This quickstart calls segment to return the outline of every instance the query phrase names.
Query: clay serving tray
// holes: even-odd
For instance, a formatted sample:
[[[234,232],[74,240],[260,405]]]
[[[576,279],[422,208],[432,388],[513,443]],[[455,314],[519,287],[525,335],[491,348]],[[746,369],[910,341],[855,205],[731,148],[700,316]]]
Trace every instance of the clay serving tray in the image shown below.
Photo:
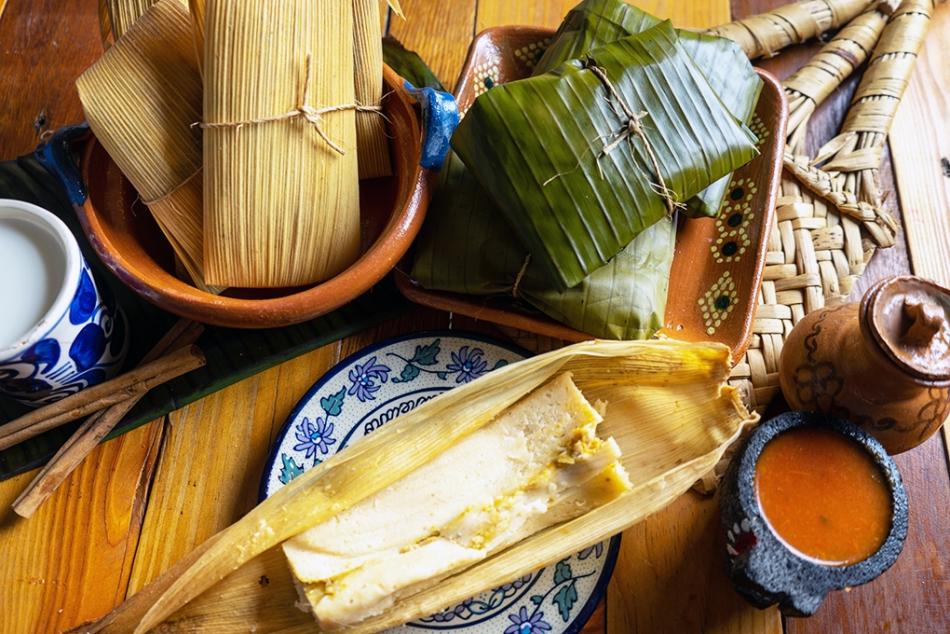
[[[722,342],[730,347],[736,360],[741,357],[749,343],[772,224],[781,170],[788,109],[780,84],[771,74],[758,69],[764,85],[751,126],[759,138],[759,156],[734,174],[720,217],[680,221],[662,335],[684,340]],[[495,84],[527,77],[555,32],[532,27],[508,26],[485,30],[473,41],[455,93],[460,111],[464,113],[477,96]],[[396,271],[396,283],[402,293],[414,302],[550,337],[570,341],[582,341],[592,337],[554,321],[509,299],[478,297],[424,289],[404,273]]]

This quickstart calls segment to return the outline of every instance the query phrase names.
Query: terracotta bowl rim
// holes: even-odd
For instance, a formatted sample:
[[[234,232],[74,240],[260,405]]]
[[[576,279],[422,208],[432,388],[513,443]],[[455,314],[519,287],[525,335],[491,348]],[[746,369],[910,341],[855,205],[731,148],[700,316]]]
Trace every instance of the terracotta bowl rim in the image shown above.
[[[164,310],[201,322],[220,326],[246,328],[263,328],[295,324],[320,316],[353,300],[385,277],[408,250],[421,227],[425,214],[430,185],[427,171],[419,165],[419,152],[415,151],[411,163],[412,175],[402,201],[397,200],[388,221],[374,242],[357,260],[341,273],[314,286],[279,297],[260,299],[225,297],[203,291],[184,282],[156,264],[159,275],[144,274],[141,266],[121,253],[112,243],[90,196],[77,209],[81,224],[94,250],[107,267],[137,294]],[[384,66],[384,80],[393,97],[412,110],[414,102],[404,87],[404,80],[388,66]],[[97,151],[104,151],[94,135],[90,135],[83,148],[81,169],[84,182],[90,183],[91,156]],[[421,129],[417,115],[411,118],[410,133],[421,141]]]

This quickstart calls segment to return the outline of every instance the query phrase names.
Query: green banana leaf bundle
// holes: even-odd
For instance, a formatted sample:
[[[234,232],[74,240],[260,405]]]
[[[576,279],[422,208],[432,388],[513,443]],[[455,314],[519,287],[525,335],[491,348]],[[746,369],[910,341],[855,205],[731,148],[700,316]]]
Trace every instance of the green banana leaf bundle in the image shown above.
[[[621,0],[584,0],[568,13],[534,71],[535,76],[550,71],[566,61],[583,57],[588,51],[614,41],[643,31],[659,24],[659,19]],[[762,86],[762,82],[742,49],[732,40],[677,29],[679,43],[700,69],[708,82],[723,104],[737,120],[748,123],[754,112]],[[703,216],[714,217],[718,214],[731,178],[729,173],[686,202],[687,212],[694,217]]]
[[[568,12],[547,48],[535,67],[532,75],[539,75],[550,71],[567,61],[584,57],[589,51],[633,34],[642,32],[660,24],[662,20],[621,0],[583,0]]]
[[[600,338],[625,340],[650,338],[663,324],[670,270],[675,245],[676,222],[666,217],[646,229],[605,266],[598,269],[575,287],[562,291],[554,290],[538,267],[532,265],[524,249],[492,201],[455,154],[450,154],[443,168],[440,185],[431,204],[424,228],[418,240],[411,276],[425,288],[475,295],[507,295],[524,301],[557,321]]]
[[[684,52],[669,21],[589,52],[584,62],[571,61],[546,74],[500,85],[478,97],[454,135],[451,146],[494,200],[555,290],[567,290],[607,263],[645,229],[670,213],[670,206],[692,196],[756,156],[755,136],[725,108],[688,55]]]

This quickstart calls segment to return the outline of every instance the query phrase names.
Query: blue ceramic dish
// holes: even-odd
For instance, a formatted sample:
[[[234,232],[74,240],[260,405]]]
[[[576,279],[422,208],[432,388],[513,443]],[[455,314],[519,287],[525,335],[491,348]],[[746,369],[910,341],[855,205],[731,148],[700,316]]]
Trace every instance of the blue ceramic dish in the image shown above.
[[[300,474],[438,394],[526,356],[525,352],[478,335],[445,330],[408,335],[380,342],[350,356],[324,375],[299,401],[276,439],[274,449],[264,471],[259,495],[264,500]],[[579,632],[603,597],[619,551],[620,537],[618,536],[565,558],[553,565],[512,581],[428,617],[397,628],[393,632],[453,631],[468,634],[520,634],[524,632],[559,634]]]
[[[128,338],[127,325],[123,314],[96,283],[75,239],[63,222],[48,211],[24,201],[0,199],[0,218],[28,224],[46,236],[62,256],[60,266],[52,267],[60,277],[48,282],[53,286],[55,295],[48,309],[33,327],[0,350],[0,391],[26,405],[38,406],[50,403],[110,378],[121,366],[127,350]]]

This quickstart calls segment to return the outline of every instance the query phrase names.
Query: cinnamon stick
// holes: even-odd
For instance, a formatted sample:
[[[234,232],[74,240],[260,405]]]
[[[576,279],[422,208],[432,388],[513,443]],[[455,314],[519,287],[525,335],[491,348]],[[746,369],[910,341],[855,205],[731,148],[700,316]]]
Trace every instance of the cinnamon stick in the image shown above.
[[[29,413],[0,427],[0,451],[34,436],[133,397],[138,397],[154,387],[204,365],[205,357],[200,349],[192,345],[173,352],[108,381],[81,391],[62,400]]]
[[[25,518],[31,517],[36,510],[59,486],[99,443],[124,417],[141,398],[142,392],[89,417],[54,456],[13,503],[13,510],[19,515]],[[202,325],[186,320],[179,320],[142,360],[141,365],[154,361],[172,349],[193,344],[204,330]]]

